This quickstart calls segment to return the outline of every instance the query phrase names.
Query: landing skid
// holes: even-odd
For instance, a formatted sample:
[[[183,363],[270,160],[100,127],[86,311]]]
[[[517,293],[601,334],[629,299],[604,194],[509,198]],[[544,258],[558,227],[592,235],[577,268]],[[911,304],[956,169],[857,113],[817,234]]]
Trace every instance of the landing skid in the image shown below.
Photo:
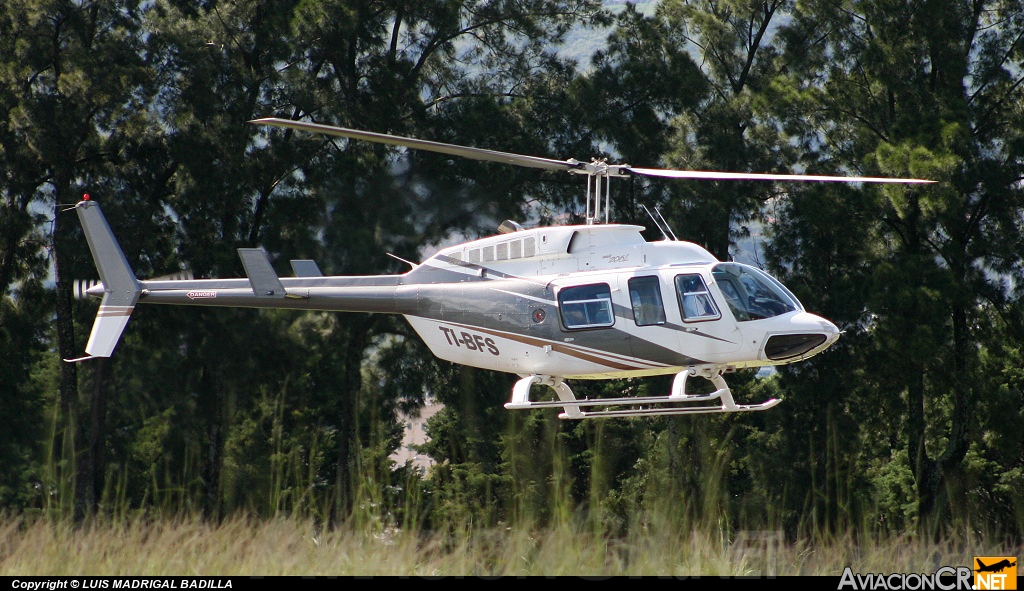
[[[766,410],[780,403],[780,399],[770,399],[760,404],[738,405],[734,402],[731,392],[719,370],[691,369],[677,374],[674,380],[671,394],[667,396],[603,398],[578,400],[562,378],[538,375],[526,376],[515,384],[511,401],[505,405],[505,409],[529,409],[561,407],[565,410],[558,417],[562,419],[603,418],[744,412]],[[717,389],[707,394],[687,394],[685,389],[687,379],[692,376],[702,377],[711,381]],[[552,387],[559,399],[554,401],[533,401],[529,399],[530,388],[536,384]],[[587,409],[600,407],[627,407],[592,411]],[[718,405],[699,404],[714,400],[720,401]]]

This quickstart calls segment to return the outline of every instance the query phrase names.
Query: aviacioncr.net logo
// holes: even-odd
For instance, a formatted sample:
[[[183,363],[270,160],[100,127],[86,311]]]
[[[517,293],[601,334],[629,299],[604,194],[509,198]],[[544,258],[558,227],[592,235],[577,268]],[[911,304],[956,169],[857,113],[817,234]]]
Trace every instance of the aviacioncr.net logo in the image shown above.
[[[1013,591],[1017,589],[1017,558],[1012,556],[974,556],[975,566],[973,570],[974,574],[975,588],[979,591]]]
[[[933,590],[949,591],[954,590],[972,590],[972,570],[967,567],[954,567],[944,566],[930,574],[908,573],[876,574],[872,573],[866,574],[854,573],[850,567],[844,568],[837,591],[876,591],[880,590],[891,591],[910,591]]]

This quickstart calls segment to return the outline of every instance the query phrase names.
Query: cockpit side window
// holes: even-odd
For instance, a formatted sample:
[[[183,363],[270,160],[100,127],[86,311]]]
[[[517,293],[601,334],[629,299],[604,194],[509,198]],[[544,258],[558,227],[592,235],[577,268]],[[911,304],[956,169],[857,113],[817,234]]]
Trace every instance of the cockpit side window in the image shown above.
[[[726,302],[737,321],[746,321],[751,319],[750,315],[745,304],[743,302],[747,300],[744,289],[741,282],[737,279],[726,276],[722,276],[715,274],[716,282],[719,288],[725,297]]]
[[[720,318],[721,314],[714,301],[701,275],[697,274],[676,275],[675,284],[681,312],[683,320],[689,322],[714,320]]]
[[[737,321],[747,321],[768,318],[803,309],[795,297],[779,282],[765,273],[748,266],[736,263],[723,263],[714,267],[712,274],[728,305]]]
[[[610,289],[607,283],[572,287],[561,290],[558,295],[560,313],[563,325],[568,329],[582,329],[608,327],[614,325],[614,317]]]
[[[658,276],[635,277],[628,281],[629,290],[634,319],[638,326],[657,325],[665,324],[666,320],[665,312],[661,294],[660,282]]]

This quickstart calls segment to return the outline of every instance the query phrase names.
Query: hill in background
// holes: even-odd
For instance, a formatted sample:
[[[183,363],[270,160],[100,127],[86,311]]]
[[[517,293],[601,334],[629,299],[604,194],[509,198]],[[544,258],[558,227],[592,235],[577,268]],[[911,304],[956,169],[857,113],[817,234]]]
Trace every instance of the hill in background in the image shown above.
[[[612,29],[609,27],[576,27],[567,34],[565,44],[559,53],[564,56],[575,60],[582,70],[589,69],[591,56],[598,50],[604,47],[607,36]],[[635,5],[640,12],[649,16],[653,13],[658,4],[658,0],[650,0],[638,2],[627,2],[623,0],[605,0],[604,5],[607,9],[617,13],[625,9],[627,4],[631,3]]]

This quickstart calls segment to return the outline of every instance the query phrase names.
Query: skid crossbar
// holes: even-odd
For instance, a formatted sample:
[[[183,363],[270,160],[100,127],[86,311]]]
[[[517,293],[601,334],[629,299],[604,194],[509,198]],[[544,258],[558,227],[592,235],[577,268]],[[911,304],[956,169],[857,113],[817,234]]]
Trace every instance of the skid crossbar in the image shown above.
[[[731,392],[720,371],[694,368],[676,374],[670,396],[600,398],[596,399],[577,399],[563,379],[558,377],[535,375],[525,376],[514,386],[512,400],[504,406],[508,409],[535,409],[560,407],[565,410],[558,416],[563,419],[606,418],[648,416],[745,412],[766,410],[778,404],[781,400],[773,398],[759,404],[738,405],[734,402]],[[692,376],[704,377],[712,382],[717,390],[707,394],[686,394],[686,380]],[[533,385],[546,385],[552,388],[558,396],[558,400],[533,401],[529,399],[530,389]],[[696,404],[714,400],[720,401],[719,405]],[[603,408],[603,410],[583,410],[592,408]],[[611,408],[607,407],[629,407],[625,408]]]

